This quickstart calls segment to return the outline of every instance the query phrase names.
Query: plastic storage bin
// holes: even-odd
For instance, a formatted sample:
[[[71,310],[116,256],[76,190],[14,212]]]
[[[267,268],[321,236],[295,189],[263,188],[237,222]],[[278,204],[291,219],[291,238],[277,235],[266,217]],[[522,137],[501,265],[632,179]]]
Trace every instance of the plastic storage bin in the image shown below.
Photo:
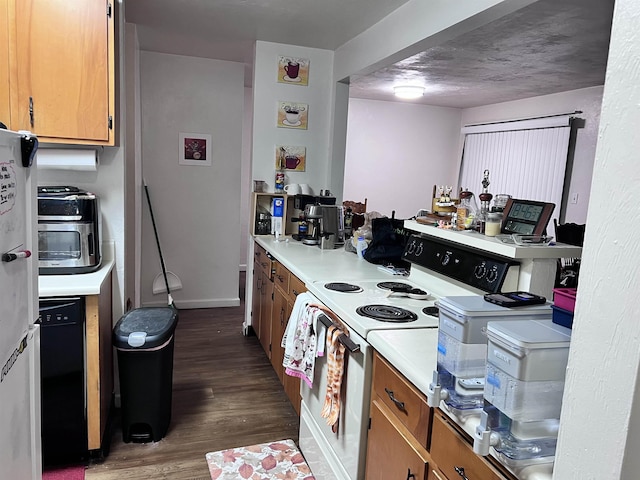
[[[554,305],[560,308],[570,312],[574,312],[577,292],[577,288],[553,288]]]
[[[553,312],[553,318],[552,316],[553,323],[560,325],[567,328],[572,328],[573,319],[574,315],[573,311],[569,311],[554,305],[552,306]]]
[[[161,440],[167,433],[171,418],[174,336],[178,320],[178,311],[170,307],[145,307],[129,311],[115,325],[113,335],[113,343],[117,350],[121,396],[123,441],[127,443],[157,441]]]

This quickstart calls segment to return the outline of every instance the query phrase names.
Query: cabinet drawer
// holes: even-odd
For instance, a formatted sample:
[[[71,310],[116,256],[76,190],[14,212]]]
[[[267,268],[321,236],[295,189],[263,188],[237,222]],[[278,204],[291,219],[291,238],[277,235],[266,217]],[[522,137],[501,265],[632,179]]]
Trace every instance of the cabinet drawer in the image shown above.
[[[366,480],[383,480],[412,478],[418,480],[423,480],[427,478],[427,471],[429,464],[429,456],[425,449],[414,440],[401,426],[397,426],[395,416],[388,408],[377,399],[372,402],[370,417],[370,427],[368,438],[366,476]]]
[[[289,293],[289,287],[290,273],[281,263],[277,262],[275,264],[275,269],[274,282],[276,286],[278,286],[287,296]]]
[[[434,415],[432,430],[431,448],[430,452],[433,459],[442,473],[449,479],[457,479],[462,477],[458,470],[464,469],[464,475],[470,480],[503,480],[510,477],[504,476],[487,461],[473,452],[472,447],[462,435],[443,417],[444,413],[438,412]]]
[[[255,243],[254,248],[254,261],[260,266],[260,270],[264,272],[270,280],[272,277],[272,268],[273,260],[263,247]]]
[[[432,411],[426,402],[425,396],[399,374],[389,363],[376,353],[374,358],[373,387],[374,393],[380,400],[411,433],[418,441],[422,445],[426,448],[429,435],[430,418]]]
[[[292,274],[290,274],[289,281],[289,295],[290,299],[294,304],[296,298],[299,294],[304,292],[307,290],[304,283],[299,278]]]

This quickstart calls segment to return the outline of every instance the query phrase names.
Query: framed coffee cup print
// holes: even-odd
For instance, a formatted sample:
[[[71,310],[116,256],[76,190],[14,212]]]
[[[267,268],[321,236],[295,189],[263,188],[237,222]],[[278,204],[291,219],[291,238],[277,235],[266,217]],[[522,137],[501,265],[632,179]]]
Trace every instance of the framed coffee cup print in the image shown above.
[[[309,69],[309,59],[280,56],[278,59],[278,74],[277,79],[279,83],[283,83],[306,86],[308,85]]]
[[[302,146],[294,146],[278,145],[276,147],[275,156],[276,170],[297,171],[301,172],[305,171],[306,165],[306,147]]]
[[[195,133],[179,133],[179,165],[206,166],[211,166],[212,162],[211,145],[211,135]]]
[[[278,102],[277,126],[282,128],[307,129],[308,111],[308,104],[291,102]]]

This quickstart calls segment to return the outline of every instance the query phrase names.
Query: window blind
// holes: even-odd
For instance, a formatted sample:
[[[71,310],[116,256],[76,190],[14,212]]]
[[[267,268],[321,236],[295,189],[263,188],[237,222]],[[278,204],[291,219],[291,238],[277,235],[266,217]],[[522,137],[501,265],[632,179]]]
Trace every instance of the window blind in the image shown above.
[[[508,194],[515,198],[548,202],[553,202],[556,206],[551,219],[559,218],[561,206],[571,128],[571,116],[558,116],[539,119],[467,126],[461,130],[465,135],[463,157],[460,171],[459,186],[463,189],[468,189],[477,195],[482,191],[481,181],[485,170],[489,170],[490,185],[488,189],[491,194]]]

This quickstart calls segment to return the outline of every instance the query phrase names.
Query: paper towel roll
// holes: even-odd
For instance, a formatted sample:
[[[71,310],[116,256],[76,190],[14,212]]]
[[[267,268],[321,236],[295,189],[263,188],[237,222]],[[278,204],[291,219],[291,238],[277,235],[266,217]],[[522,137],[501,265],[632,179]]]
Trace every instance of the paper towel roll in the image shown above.
[[[76,149],[39,149],[37,152],[37,167],[40,169],[55,169],[85,171],[96,171],[98,163],[98,156],[96,150]]]

